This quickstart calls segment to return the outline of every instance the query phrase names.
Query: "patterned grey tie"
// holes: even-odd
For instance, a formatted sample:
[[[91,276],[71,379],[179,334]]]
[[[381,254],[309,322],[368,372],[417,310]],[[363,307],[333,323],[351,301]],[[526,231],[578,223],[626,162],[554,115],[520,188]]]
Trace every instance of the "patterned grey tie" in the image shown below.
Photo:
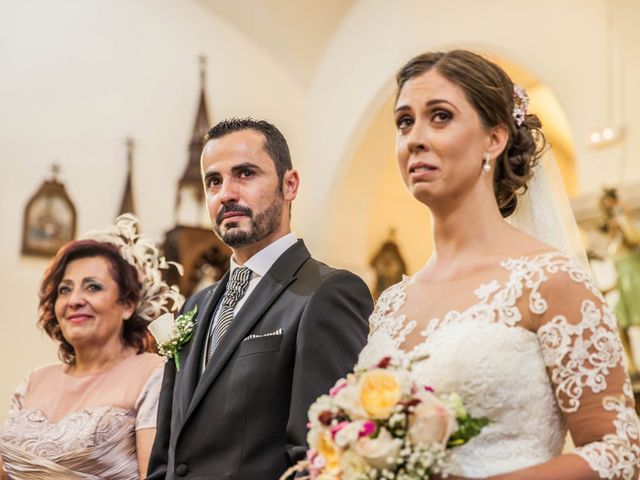
[[[244,295],[248,286],[251,274],[251,270],[246,267],[238,267],[233,271],[220,304],[219,316],[210,334],[206,360],[208,363],[213,353],[219,344],[222,338],[228,329],[233,319],[235,306]]]

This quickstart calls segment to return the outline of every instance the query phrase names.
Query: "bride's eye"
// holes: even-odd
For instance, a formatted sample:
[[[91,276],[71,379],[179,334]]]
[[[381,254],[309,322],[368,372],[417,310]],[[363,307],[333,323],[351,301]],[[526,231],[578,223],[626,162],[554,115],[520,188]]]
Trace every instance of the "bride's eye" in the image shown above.
[[[398,130],[403,130],[413,125],[413,120],[410,116],[406,115],[404,115],[397,118],[395,123]]]
[[[445,110],[437,110],[432,113],[431,119],[432,121],[433,122],[437,124],[443,124],[449,121],[453,116],[449,111]]]

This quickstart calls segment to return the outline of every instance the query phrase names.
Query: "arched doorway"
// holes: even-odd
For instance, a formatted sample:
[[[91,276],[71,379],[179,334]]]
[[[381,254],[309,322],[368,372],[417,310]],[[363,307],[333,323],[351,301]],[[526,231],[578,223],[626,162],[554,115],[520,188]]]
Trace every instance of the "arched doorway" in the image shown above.
[[[410,275],[426,262],[432,250],[430,234],[431,224],[428,209],[414,200],[406,190],[400,179],[395,162],[395,128],[392,115],[394,99],[393,88],[387,88],[386,99],[373,113],[362,120],[357,136],[351,144],[351,151],[346,156],[347,160],[335,180],[332,190],[328,226],[324,240],[331,254],[330,263],[344,266],[358,273],[372,285],[375,279],[369,265],[370,260],[389,236],[392,229]],[[530,98],[530,111],[539,115],[543,123],[543,130],[548,141],[551,145],[569,195],[577,194],[578,188],[578,179],[573,141],[568,122],[559,100],[549,88],[526,69],[512,62],[487,54],[489,58],[501,65],[516,83],[526,88]],[[343,242],[347,235],[349,242]],[[374,102],[380,104],[379,98]]]

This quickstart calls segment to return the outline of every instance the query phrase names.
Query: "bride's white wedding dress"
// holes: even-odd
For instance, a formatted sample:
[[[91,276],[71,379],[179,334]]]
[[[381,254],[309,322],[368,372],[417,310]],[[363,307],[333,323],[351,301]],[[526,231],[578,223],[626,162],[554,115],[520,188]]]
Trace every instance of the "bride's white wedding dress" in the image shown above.
[[[382,294],[370,319],[371,329],[369,341],[360,356],[359,365],[371,365],[390,353],[414,359],[414,368],[439,392],[459,392],[472,416],[488,416],[492,423],[467,444],[456,449],[454,455],[454,473],[472,478],[509,472],[542,463],[561,453],[568,427],[577,446],[575,450],[602,479],[636,479],[640,456],[638,419],[634,410],[633,392],[626,371],[614,316],[588,275],[574,260],[558,252],[547,252],[537,255],[507,260],[459,280],[436,283],[413,283],[408,277]]]

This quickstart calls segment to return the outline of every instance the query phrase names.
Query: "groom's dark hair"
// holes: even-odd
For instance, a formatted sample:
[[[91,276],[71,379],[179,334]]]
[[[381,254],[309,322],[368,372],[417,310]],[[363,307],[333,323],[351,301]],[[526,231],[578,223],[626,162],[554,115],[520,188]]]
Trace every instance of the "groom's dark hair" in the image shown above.
[[[222,121],[212,127],[203,138],[203,145],[212,139],[216,139],[237,131],[248,130],[253,130],[262,134],[265,139],[265,143],[264,148],[274,162],[279,180],[280,188],[282,190],[282,182],[285,172],[293,168],[289,148],[286,140],[280,131],[272,124],[263,120],[257,120],[249,117],[241,119],[234,117]]]

